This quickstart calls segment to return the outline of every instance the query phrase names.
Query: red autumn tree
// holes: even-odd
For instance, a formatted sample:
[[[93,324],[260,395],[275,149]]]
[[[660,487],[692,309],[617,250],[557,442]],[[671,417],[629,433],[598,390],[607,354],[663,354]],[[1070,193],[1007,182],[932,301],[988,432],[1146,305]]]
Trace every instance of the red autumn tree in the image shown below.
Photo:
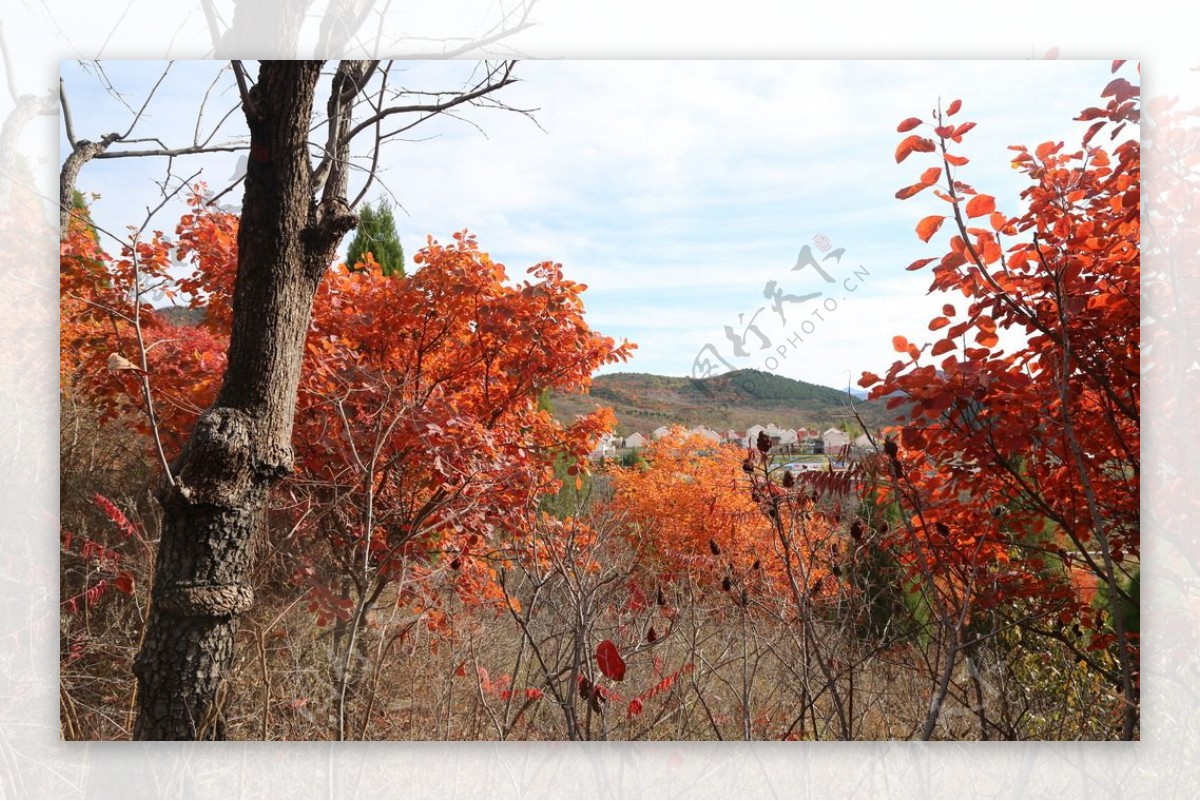
[[[452,585],[455,597],[473,604],[502,602],[495,573],[531,535],[541,497],[558,490],[555,463],[565,458],[579,469],[598,437],[614,423],[607,409],[561,424],[537,403],[543,391],[582,391],[599,365],[627,358],[633,346],[594,333],[584,322],[583,285],[565,279],[561,266],[547,261],[529,269],[530,278],[517,284],[466,234],[456,234],[450,246],[430,241],[414,260],[419,268],[409,276],[389,277],[374,262],[329,270],[315,295],[295,418],[295,469],[278,494],[288,499],[277,513],[301,547],[293,553],[292,580],[309,589],[309,606],[321,626],[339,620],[339,644],[345,653],[337,737],[345,736],[345,698],[352,680],[351,658],[376,605],[390,603],[434,629],[444,626],[443,590]],[[64,369],[79,376],[99,404],[114,411],[144,411],[143,382],[158,407],[172,410],[157,420],[170,457],[207,403],[223,368],[237,260],[237,218],[205,205],[198,191],[171,241],[159,233],[138,252],[137,270],[188,296],[206,314],[203,326],[168,326],[131,300],[134,262],[111,260],[78,235],[64,246],[64,296],[86,311],[64,336]],[[129,353],[138,370],[107,370],[106,359],[113,353]],[[165,271],[172,258],[194,265],[193,273],[177,281]]]
[[[960,178],[968,160],[957,148],[975,123],[954,121],[963,104],[956,100],[927,121],[914,117],[901,122],[897,161],[925,152],[938,162],[896,195],[906,200],[931,187],[944,208],[917,223],[917,235],[927,243],[948,223],[945,255],[917,260],[909,270],[932,268],[931,290],[951,296],[928,328],[938,334],[931,344],[896,336],[893,343],[900,357],[882,377],[867,372],[859,383],[905,414],[898,442],[888,442],[884,463],[891,478],[880,499],[905,509],[906,524],[894,530],[893,547],[903,552],[913,578],[926,584],[950,641],[945,671],[971,642],[971,617],[993,609],[1029,632],[1067,642],[1083,660],[1122,688],[1121,736],[1132,739],[1138,723],[1136,646],[1118,606],[1134,602],[1129,589],[1139,558],[1140,423],[1139,322],[1140,147],[1136,138],[1119,138],[1138,122],[1138,87],[1118,77],[1103,90],[1106,106],[1086,109],[1077,119],[1092,121],[1078,148],[1051,141],[1031,149],[1015,145],[1012,165],[1030,178],[1019,213],[1006,214],[993,196],[977,191]],[[1088,588],[1103,587],[1110,608],[1094,613],[1077,587],[1082,573]],[[1082,640],[1064,635],[1064,626],[1078,626],[1091,632]]]

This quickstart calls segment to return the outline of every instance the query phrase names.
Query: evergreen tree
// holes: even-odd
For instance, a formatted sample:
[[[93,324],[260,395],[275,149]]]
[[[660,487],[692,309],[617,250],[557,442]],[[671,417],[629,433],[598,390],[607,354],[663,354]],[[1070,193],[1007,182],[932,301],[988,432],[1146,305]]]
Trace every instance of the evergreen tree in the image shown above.
[[[396,231],[394,218],[390,204],[381,199],[375,207],[369,204],[362,208],[359,215],[360,219],[355,235],[349,246],[346,263],[352,267],[364,259],[368,251],[381,266],[385,275],[400,276],[405,275],[403,250]]]

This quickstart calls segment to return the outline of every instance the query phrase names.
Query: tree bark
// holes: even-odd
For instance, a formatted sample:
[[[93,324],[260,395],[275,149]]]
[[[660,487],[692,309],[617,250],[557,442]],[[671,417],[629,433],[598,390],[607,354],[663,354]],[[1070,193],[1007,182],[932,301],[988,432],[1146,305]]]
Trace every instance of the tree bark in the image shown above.
[[[163,513],[162,536],[156,561],[150,617],[142,646],[134,665],[138,688],[135,740],[224,739],[221,710],[222,686],[233,658],[238,616],[254,602],[249,579],[252,540],[272,484],[292,470],[291,436],[297,389],[314,294],[341,238],[356,222],[344,200],[344,182],[326,189],[319,204],[313,196],[308,139],[321,61],[264,61],[244,104],[252,139],[238,239],[238,261],[228,365],[216,402],[200,419],[172,469],[176,483],[161,487],[158,496]]]

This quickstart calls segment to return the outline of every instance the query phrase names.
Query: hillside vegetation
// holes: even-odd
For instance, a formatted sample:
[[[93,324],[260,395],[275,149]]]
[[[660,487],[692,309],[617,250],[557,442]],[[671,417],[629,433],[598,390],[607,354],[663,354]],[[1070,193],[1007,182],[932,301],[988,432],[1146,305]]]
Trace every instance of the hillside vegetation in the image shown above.
[[[615,373],[597,376],[589,393],[584,395],[557,395],[551,398],[556,414],[568,418],[606,406],[612,407],[618,419],[618,433],[626,435],[635,431],[646,433],[662,425],[705,425],[715,430],[744,430],[752,425],[773,423],[785,428],[823,429],[849,421],[855,425],[854,410],[873,429],[887,424],[891,416],[879,401],[870,402],[849,396],[847,392],[756,370],[740,370],[704,379],[655,375],[642,373]]]

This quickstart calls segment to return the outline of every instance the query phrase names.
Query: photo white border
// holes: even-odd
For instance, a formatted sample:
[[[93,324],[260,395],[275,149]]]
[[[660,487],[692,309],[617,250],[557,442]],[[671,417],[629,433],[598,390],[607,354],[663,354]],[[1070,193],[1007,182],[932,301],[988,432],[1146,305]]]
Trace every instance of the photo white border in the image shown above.
[[[1140,743],[725,743],[543,744],[447,743],[265,743],[181,744],[62,743],[58,731],[57,336],[58,314],[54,237],[5,229],[0,221],[3,398],[0,521],[0,795],[7,797],[748,797],[1195,797],[1200,794],[1200,727],[1195,725],[1200,658],[1197,593],[1196,436],[1184,422],[1195,419],[1198,363],[1193,342],[1181,337],[1190,289],[1196,288],[1196,253],[1146,253],[1144,312],[1145,436],[1143,638],[1143,729]],[[1145,98],[1179,95],[1181,107],[1197,108],[1196,10],[1152,14],[1155,4],[945,3],[870,5],[749,2],[720,11],[674,0],[649,3],[539,0],[531,11],[534,26],[498,46],[494,54],[549,58],[1044,58],[1140,58]],[[55,98],[59,60],[79,58],[199,58],[211,55],[201,7],[135,0],[56,4],[27,1],[6,6],[3,31],[12,56],[7,75],[18,94]],[[46,198],[47,220],[53,216],[59,166],[57,116],[33,118],[17,141],[0,142],[1,181],[11,181],[21,163],[35,169],[32,190]],[[484,20],[499,4],[472,2],[470,10],[393,9],[386,24],[414,36],[479,35],[458,20]],[[1154,182],[1193,164],[1146,155],[1146,215],[1196,215],[1197,197],[1174,198],[1179,210],[1155,209]],[[437,42],[414,40],[408,55],[438,53]],[[14,103],[0,91],[0,119],[8,119]],[[268,34],[255,55],[278,55]]]

